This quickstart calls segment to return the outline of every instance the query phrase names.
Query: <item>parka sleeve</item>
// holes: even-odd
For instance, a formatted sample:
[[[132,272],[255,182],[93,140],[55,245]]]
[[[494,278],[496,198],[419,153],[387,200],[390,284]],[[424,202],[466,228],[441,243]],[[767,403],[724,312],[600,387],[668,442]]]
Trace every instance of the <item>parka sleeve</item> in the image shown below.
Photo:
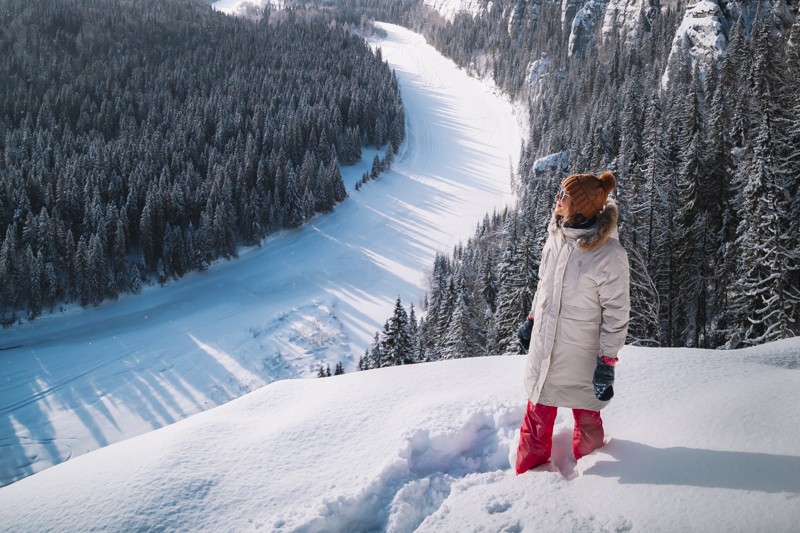
[[[629,264],[626,251],[618,244],[603,268],[602,276],[598,284],[599,299],[602,310],[600,330],[600,355],[616,356],[624,345],[627,334],[630,312],[629,282],[630,278]]]
[[[548,266],[546,263],[549,261],[551,242],[552,237],[548,236],[541,253],[540,264],[538,270],[538,279],[537,288],[534,294],[528,316],[531,317],[535,317],[535,312],[539,304],[539,298],[542,292],[541,287],[542,280],[545,276],[545,271]]]

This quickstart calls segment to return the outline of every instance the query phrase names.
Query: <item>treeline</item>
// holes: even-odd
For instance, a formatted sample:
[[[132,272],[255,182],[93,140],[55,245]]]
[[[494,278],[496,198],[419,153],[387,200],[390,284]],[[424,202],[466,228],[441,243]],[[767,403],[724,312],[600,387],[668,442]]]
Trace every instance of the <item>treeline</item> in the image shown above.
[[[269,15],[257,23],[222,15],[200,1],[187,0],[0,0],[0,240],[0,320],[7,325],[22,313],[32,318],[64,301],[91,305],[126,292],[135,292],[155,275],[160,282],[209,265],[215,258],[236,256],[237,246],[256,244],[271,231],[297,227],[316,213],[329,211],[347,196],[338,165],[359,161],[363,145],[398,147],[404,136],[404,111],[394,73],[358,38],[340,26],[318,17],[295,17],[291,9],[271,24]]]
[[[628,342],[643,345],[735,348],[800,334],[800,30],[796,7],[785,3],[729,2],[725,5],[727,50],[719,62],[706,66],[692,58],[687,44],[671,56],[672,40],[685,8],[651,10],[631,34],[615,27],[604,39],[599,28],[585,47],[569,55],[569,25],[562,24],[559,2],[499,2],[486,16],[463,15],[425,30],[430,40],[466,68],[487,70],[509,93],[528,100],[531,132],[517,171],[518,203],[513,210],[484,220],[470,241],[436,260],[411,358],[426,360],[454,356],[453,346],[460,346],[461,357],[517,351],[514,330],[528,311],[537,282],[538,263],[554,194],[563,178],[572,173],[611,170],[618,176],[617,198],[621,210],[620,237],[631,258],[633,308]],[[373,348],[381,345],[386,333],[379,333]]]

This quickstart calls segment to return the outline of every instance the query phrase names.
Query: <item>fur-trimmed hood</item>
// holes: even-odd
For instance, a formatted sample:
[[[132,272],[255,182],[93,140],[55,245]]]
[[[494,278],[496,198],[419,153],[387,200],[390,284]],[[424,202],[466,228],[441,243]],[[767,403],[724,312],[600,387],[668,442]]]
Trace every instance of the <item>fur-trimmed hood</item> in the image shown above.
[[[596,222],[593,226],[584,229],[563,227],[563,219],[558,217],[553,212],[548,228],[548,232],[555,237],[575,239],[577,247],[583,251],[590,251],[598,249],[611,238],[618,238],[618,207],[616,201],[610,198],[606,202],[604,208],[598,213]]]

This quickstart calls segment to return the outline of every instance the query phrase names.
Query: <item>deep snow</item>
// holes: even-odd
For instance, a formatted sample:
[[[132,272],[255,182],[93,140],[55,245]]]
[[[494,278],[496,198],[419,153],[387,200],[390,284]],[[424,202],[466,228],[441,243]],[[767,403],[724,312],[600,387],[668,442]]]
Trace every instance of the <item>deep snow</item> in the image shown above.
[[[518,159],[522,137],[510,104],[487,84],[470,78],[424,42],[423,38],[399,27],[387,26],[389,37],[377,42],[384,57],[396,71],[407,114],[407,137],[391,171],[354,192],[354,184],[369,167],[377,150],[365,150],[363,163],[342,170],[350,197],[331,214],[317,217],[302,228],[268,238],[261,247],[242,250],[238,260],[217,262],[206,273],[195,273],[177,281],[89,309],[74,306],[24,325],[0,331],[0,486],[95,449],[175,422],[280,379],[314,376],[322,362],[333,367],[340,359],[348,372],[354,370],[356,362],[391,313],[398,295],[408,304],[423,296],[424,271],[431,266],[437,251],[449,251],[459,240],[469,237],[486,212],[502,208],[511,200],[510,168]]]
[[[0,489],[1,529],[14,532],[73,531],[382,531],[573,531],[790,532],[800,523],[800,386],[800,339],[791,339],[743,351],[624,348],[620,355],[615,398],[603,413],[609,444],[576,463],[569,452],[573,417],[562,408],[555,424],[553,462],[517,477],[510,468],[524,405],[522,385],[523,356],[487,357],[388,368],[322,379],[288,380],[273,383],[234,401],[172,425],[79,457]]]

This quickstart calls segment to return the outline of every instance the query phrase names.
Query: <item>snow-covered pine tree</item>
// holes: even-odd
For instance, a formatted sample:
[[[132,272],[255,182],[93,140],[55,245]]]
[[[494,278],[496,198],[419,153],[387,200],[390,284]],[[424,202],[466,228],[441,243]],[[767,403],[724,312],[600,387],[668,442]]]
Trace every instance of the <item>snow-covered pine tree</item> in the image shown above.
[[[740,330],[728,342],[733,348],[741,344],[757,344],[795,335],[798,327],[794,321],[800,299],[800,288],[788,284],[798,268],[797,250],[790,248],[792,239],[789,233],[791,225],[789,218],[791,195],[785,187],[786,180],[781,166],[788,133],[785,129],[789,122],[782,118],[783,110],[781,92],[786,86],[779,63],[783,57],[781,48],[769,39],[771,24],[769,16],[762,16],[753,28],[754,50],[751,73],[752,93],[756,106],[756,133],[752,141],[752,157],[741,176],[743,188],[738,246],[740,253],[737,288],[731,302]]]
[[[508,219],[506,227],[508,238],[507,244],[498,265],[498,280],[497,309],[493,320],[491,336],[493,344],[488,347],[490,354],[517,353],[518,347],[516,333],[518,326],[530,311],[533,292],[536,286],[536,273],[539,269],[536,265],[540,257],[540,252],[534,245],[531,234],[527,232],[520,232],[518,227],[518,217],[512,214]]]
[[[787,147],[784,157],[785,184],[784,189],[789,193],[789,226],[787,248],[795,258],[793,270],[788,273],[788,287],[800,288],[800,17],[798,17],[792,27],[786,53],[787,63],[786,83],[788,91],[787,98],[787,109],[791,110],[788,115],[787,136]],[[792,318],[794,326],[795,335],[800,335],[800,304],[795,296],[794,314]]]
[[[662,129],[662,112],[658,95],[652,97],[646,109],[643,136],[644,151],[641,172],[638,178],[638,193],[632,196],[629,206],[627,233],[634,236],[626,247],[630,259],[631,277],[631,315],[628,341],[640,345],[660,345],[663,341],[660,325],[661,310],[660,293],[658,286],[663,263],[667,259],[663,252],[666,230],[664,226],[663,213],[668,212],[666,192],[668,167],[665,151],[665,141]]]
[[[370,350],[368,365],[368,369],[380,368],[384,366],[383,357],[384,355],[382,337],[380,333],[376,331]],[[384,330],[387,328],[385,323]]]
[[[286,183],[285,204],[286,216],[285,223],[287,228],[295,228],[300,226],[306,218],[302,195],[303,191],[299,189],[299,185],[296,172],[291,162],[287,162],[285,174]]]
[[[360,357],[358,362],[357,369],[359,371],[368,370],[369,368],[368,363],[370,355],[370,350],[368,347],[365,351],[364,355]]]
[[[333,191],[333,198],[335,202],[341,202],[347,197],[347,193],[341,172],[339,163],[337,158],[333,157],[328,168],[329,177],[328,180],[331,183]]]
[[[402,304],[400,297],[398,297],[395,305],[393,314],[386,324],[382,341],[383,349],[383,353],[382,366],[389,366],[415,363],[413,356],[413,344],[409,326],[408,314]]]
[[[370,179],[374,180],[377,179],[382,171],[382,166],[381,161],[378,155],[376,154],[373,159],[373,160],[370,172]]]
[[[15,225],[9,225],[6,230],[5,237],[0,248],[0,317],[3,325],[13,322],[15,318],[15,310],[18,306],[20,274],[17,268],[17,261],[18,253],[17,248],[16,229]]]
[[[675,93],[680,100],[680,164],[677,182],[677,201],[675,220],[676,233],[674,241],[677,266],[675,274],[675,310],[673,326],[683,346],[705,347],[706,342],[708,279],[710,275],[706,241],[711,237],[708,230],[708,199],[701,182],[709,175],[706,168],[705,121],[703,114],[704,93],[699,67],[696,63],[686,87],[687,93]]]
[[[485,355],[485,349],[480,337],[482,329],[475,315],[475,309],[472,304],[472,298],[468,287],[463,265],[461,264],[456,275],[456,295],[451,317],[447,328],[441,341],[441,359],[453,359]]]

